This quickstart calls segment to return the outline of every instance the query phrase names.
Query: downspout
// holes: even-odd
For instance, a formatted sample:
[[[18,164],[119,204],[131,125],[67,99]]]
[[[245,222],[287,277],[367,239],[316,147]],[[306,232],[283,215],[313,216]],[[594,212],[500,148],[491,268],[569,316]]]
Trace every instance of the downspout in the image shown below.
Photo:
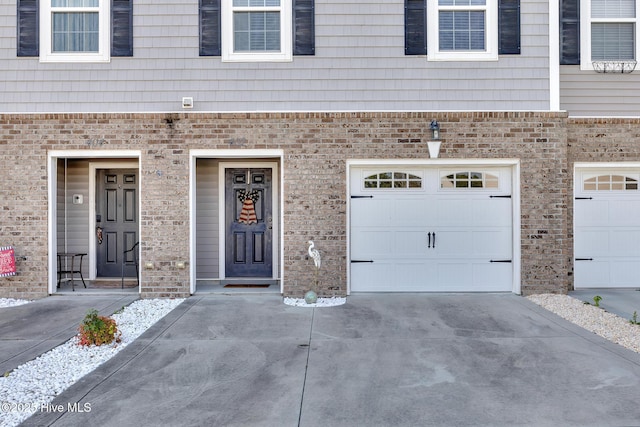
[[[549,99],[550,103],[549,108],[550,111],[560,111],[560,52],[559,45],[560,41],[559,6],[559,0],[549,0],[548,39],[549,37]]]

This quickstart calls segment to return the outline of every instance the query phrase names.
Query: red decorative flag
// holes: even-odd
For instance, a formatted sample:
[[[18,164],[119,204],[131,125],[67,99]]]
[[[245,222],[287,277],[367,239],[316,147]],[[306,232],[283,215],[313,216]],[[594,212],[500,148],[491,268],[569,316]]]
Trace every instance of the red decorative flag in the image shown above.
[[[4,277],[16,275],[15,254],[13,247],[0,247],[0,277]]]

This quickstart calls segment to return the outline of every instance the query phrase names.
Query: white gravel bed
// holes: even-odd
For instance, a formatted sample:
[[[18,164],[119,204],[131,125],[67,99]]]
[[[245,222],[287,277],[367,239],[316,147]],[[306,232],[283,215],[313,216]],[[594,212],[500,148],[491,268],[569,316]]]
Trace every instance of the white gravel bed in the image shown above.
[[[346,298],[342,297],[318,298],[316,303],[309,304],[305,302],[304,298],[296,298],[284,297],[284,303],[288,305],[300,307],[329,307],[342,305],[346,303]]]
[[[30,302],[29,300],[20,299],[6,298],[0,298],[0,308],[17,306],[26,304]]]
[[[52,407],[50,403],[54,398],[82,377],[108,360],[134,340],[150,327],[184,301],[184,299],[150,299],[146,300],[137,300],[120,312],[111,316],[121,332],[121,343],[98,346],[79,346],[77,336],[37,358],[22,365],[0,378],[0,427],[16,426],[32,414],[40,411],[69,410],[67,405],[64,409]],[[72,409],[75,402],[68,402]],[[78,327],[83,320],[79,318]],[[88,412],[86,407],[79,407]]]
[[[583,302],[567,295],[551,294],[528,295],[528,299],[544,308],[577,325],[606,339],[623,346],[628,349],[640,353],[640,325],[631,324],[629,319],[624,319],[614,314],[607,312],[603,309]]]

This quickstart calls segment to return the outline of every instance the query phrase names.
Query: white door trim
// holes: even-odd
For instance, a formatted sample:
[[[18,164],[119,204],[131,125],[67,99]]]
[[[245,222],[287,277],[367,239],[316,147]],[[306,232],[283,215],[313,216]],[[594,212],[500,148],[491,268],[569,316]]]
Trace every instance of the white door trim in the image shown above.
[[[512,258],[513,272],[513,278],[512,293],[521,294],[521,254],[520,185],[520,159],[508,159],[382,159],[347,159],[346,164],[347,174],[346,178],[347,222],[346,244],[347,276],[347,295],[351,295],[351,262],[350,253],[351,243],[350,239],[351,221],[351,197],[350,179],[353,167],[366,166],[411,166],[442,167],[459,166],[498,167],[510,166],[512,170],[512,189],[511,193],[512,201],[512,246],[513,254]]]
[[[141,150],[53,150],[48,152],[47,170],[48,180],[48,234],[47,238],[48,254],[48,293],[52,294],[56,292],[57,288],[57,216],[56,204],[57,200],[56,194],[57,190],[57,159],[114,159],[121,158],[138,159],[138,165],[141,154]],[[95,207],[94,209],[94,222],[95,220]]]
[[[190,260],[189,264],[190,274],[190,293],[194,294],[196,290],[196,249],[196,181],[196,161],[200,158],[220,159],[220,164],[242,164],[244,168],[248,164],[258,163],[262,165],[276,163],[273,179],[274,184],[273,195],[274,199],[273,204],[274,214],[278,214],[278,220],[273,222],[274,230],[273,234],[274,254],[274,262],[273,273],[274,279],[280,279],[280,292],[283,293],[285,276],[283,268],[284,262],[284,255],[281,249],[278,254],[277,249],[282,248],[284,224],[283,222],[284,200],[282,193],[282,179],[280,171],[284,169],[284,150],[278,149],[274,150],[232,149],[194,149],[189,151],[190,160],[189,189],[190,223],[190,240],[189,244],[190,250]],[[225,252],[222,247],[220,251],[222,257],[220,275],[223,278]],[[221,236],[221,246],[224,242],[224,232]],[[255,159],[266,159],[261,162]],[[221,219],[220,226],[225,223]],[[224,197],[224,191],[219,197]],[[243,159],[248,161],[241,163]]]

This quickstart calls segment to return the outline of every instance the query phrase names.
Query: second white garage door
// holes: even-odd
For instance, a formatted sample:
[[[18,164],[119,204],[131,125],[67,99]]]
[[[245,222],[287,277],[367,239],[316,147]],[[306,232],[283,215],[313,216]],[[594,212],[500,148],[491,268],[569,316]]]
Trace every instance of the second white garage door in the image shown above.
[[[452,291],[461,292],[484,291],[513,291],[513,233],[511,186],[511,168],[480,168],[378,167],[353,167],[350,172],[351,201],[350,208],[350,232],[351,290],[355,292],[385,291],[389,292]]]
[[[640,168],[600,168],[586,167],[576,169],[575,180],[576,187],[574,205],[574,288],[640,288],[640,213]]]

